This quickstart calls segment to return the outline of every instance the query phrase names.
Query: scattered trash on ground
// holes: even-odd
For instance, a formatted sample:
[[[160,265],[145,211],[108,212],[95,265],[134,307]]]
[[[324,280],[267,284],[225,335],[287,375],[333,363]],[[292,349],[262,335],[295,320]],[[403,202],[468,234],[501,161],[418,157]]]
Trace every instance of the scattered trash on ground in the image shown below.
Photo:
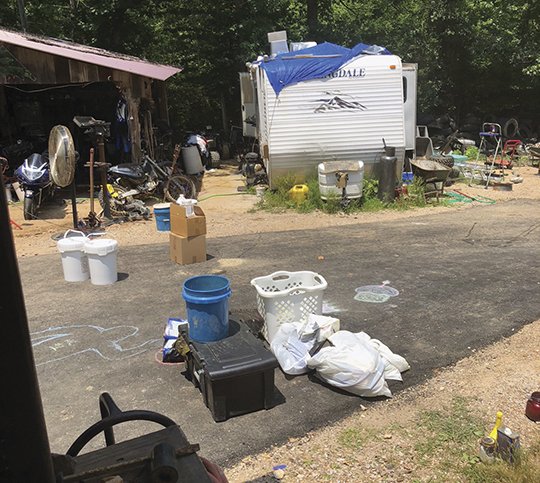
[[[316,375],[329,384],[357,395],[365,397],[386,396],[391,398],[392,394],[385,380],[395,380],[402,381],[401,373],[411,368],[404,358],[392,352],[388,347],[378,340],[374,339],[364,332],[356,333],[340,330],[328,338],[329,346],[323,347],[308,360],[308,367],[316,370]]]
[[[376,303],[383,303],[387,301],[392,297],[395,297],[399,295],[399,291],[396,289],[387,285],[390,282],[386,281],[379,285],[371,285],[359,287],[355,289],[356,295],[353,299],[361,302]]]
[[[484,463],[490,464],[495,462],[499,458],[509,463],[515,463],[517,452],[520,447],[520,439],[518,434],[502,424],[503,416],[502,412],[498,411],[496,417],[495,425],[488,436],[483,437],[480,441],[478,456],[480,460]]]
[[[162,361],[168,363],[176,363],[184,361],[189,351],[188,347],[184,340],[180,335],[184,331],[188,331],[188,321],[178,318],[169,318],[163,335],[164,343],[162,350]]]
[[[274,336],[271,343],[271,349],[278,361],[282,369],[286,374],[293,375],[297,375],[306,373],[310,371],[307,364],[310,357],[310,352],[317,344],[325,341],[332,334],[339,330],[339,320],[334,318],[314,314],[310,314],[305,323],[297,322],[282,324]]]
[[[276,479],[280,480],[284,478],[285,474],[285,470],[287,466],[288,465],[278,465],[273,467],[273,475]]]
[[[536,422],[540,422],[540,391],[538,392],[533,392],[527,402],[526,406],[526,410],[525,414],[531,421]]]

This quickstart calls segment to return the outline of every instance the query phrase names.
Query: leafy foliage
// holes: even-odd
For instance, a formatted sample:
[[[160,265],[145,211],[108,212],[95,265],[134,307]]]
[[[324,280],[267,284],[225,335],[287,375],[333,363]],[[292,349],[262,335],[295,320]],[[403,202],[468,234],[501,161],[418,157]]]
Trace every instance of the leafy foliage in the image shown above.
[[[357,0],[244,0],[237,2],[190,0],[167,2],[151,0],[25,0],[29,32],[71,40],[184,67],[184,71],[169,81],[171,116],[177,129],[196,128],[209,124],[226,129],[229,121],[239,124],[238,72],[243,71],[245,62],[268,50],[265,32],[284,29],[292,41],[308,40],[329,41],[348,46],[361,42],[383,45],[407,62],[417,62],[419,66],[419,111],[447,111],[459,118],[468,113],[487,113],[497,116],[519,115],[533,117],[537,111],[537,94],[540,84],[540,2],[521,0]],[[19,29],[17,1],[0,3],[0,17],[5,27]]]

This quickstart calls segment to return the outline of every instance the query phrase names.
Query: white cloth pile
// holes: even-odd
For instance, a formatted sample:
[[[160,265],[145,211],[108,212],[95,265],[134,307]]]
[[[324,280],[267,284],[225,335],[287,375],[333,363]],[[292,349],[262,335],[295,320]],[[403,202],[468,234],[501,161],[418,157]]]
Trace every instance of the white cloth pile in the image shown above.
[[[331,385],[363,397],[392,396],[386,380],[402,380],[401,373],[409,369],[409,365],[403,357],[392,352],[385,344],[363,332],[355,333],[339,329],[339,319],[317,315],[310,315],[304,324],[298,323],[283,324],[278,331],[271,343],[271,348],[285,373],[293,375],[303,374],[311,369],[315,370],[318,377]],[[328,341],[329,345],[316,350],[323,341]],[[309,352],[316,348],[313,357]]]

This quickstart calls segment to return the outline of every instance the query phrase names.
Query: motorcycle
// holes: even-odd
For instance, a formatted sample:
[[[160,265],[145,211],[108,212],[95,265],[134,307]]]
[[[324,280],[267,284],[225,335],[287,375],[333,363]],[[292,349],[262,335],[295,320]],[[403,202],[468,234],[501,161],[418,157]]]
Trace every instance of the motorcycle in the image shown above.
[[[24,161],[15,171],[15,175],[19,181],[24,194],[24,201],[23,205],[24,211],[24,219],[27,220],[35,219],[39,208],[45,198],[52,198],[56,187],[50,178],[50,171],[48,155],[47,153],[40,154],[34,153],[27,157]]]
[[[108,169],[109,182],[107,187],[110,203],[111,214],[121,216],[128,215],[132,213],[146,218],[150,215],[150,211],[142,200],[155,196],[162,197],[172,202],[176,201],[181,194],[188,198],[196,198],[197,192],[193,178],[183,174],[172,174],[165,163],[161,165],[148,156],[144,155],[142,164],[132,163],[119,164]],[[104,198],[101,190],[98,196],[100,204],[104,208]]]

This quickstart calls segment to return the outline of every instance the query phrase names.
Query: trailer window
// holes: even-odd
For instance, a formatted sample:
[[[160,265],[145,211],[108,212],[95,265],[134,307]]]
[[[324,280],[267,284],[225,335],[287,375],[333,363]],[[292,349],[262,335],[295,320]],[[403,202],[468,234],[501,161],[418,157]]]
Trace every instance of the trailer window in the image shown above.
[[[405,77],[403,77],[403,102],[405,103],[407,100],[407,78]]]

